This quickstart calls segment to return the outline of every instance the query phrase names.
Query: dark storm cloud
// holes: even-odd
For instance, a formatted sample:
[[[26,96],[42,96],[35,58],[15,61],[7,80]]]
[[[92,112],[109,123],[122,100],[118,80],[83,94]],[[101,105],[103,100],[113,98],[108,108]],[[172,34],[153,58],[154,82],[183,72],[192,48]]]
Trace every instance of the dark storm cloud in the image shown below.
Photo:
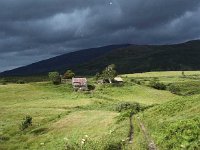
[[[111,44],[125,43],[148,44],[174,43],[192,39],[200,38],[200,18],[200,0],[0,0],[0,71],[16,67],[42,59],[47,58],[74,50]]]

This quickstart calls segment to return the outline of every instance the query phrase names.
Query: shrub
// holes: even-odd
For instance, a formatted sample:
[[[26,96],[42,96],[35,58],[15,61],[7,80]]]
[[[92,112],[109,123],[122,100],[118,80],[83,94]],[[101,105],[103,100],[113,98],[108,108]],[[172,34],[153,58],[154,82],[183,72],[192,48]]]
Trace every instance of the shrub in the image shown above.
[[[138,103],[131,103],[127,102],[123,102],[118,104],[117,105],[115,110],[119,112],[120,112],[120,114],[117,118],[116,124],[117,123],[119,123],[123,121],[128,118],[131,119],[133,115],[134,115],[140,112],[145,110],[147,108],[143,106],[142,106]]]
[[[19,80],[15,83],[20,84],[25,84],[25,81],[21,80]]]
[[[180,88],[179,87],[172,84],[168,87],[168,89],[169,91],[174,94],[180,94]]]
[[[150,81],[149,86],[155,89],[162,90],[166,90],[166,85],[157,81],[153,80],[154,81]]]
[[[65,79],[72,79],[75,75],[75,73],[71,70],[67,70],[63,77]]]
[[[89,84],[88,87],[89,92],[90,91],[95,89],[95,85],[93,85]]]
[[[6,136],[0,135],[0,141],[7,141],[11,138],[8,136]]]
[[[116,110],[116,111],[121,112],[129,110],[134,110],[132,111],[139,112],[141,109],[141,105],[140,107],[139,103],[131,103],[127,102],[123,102],[118,104],[117,103]]]
[[[53,83],[54,84],[56,85],[61,83],[61,79],[59,73],[57,72],[49,72],[49,78]]]
[[[112,84],[112,82],[117,75],[117,73],[115,69],[115,65],[113,64],[112,64],[108,66],[103,70],[101,77],[102,75],[103,80],[108,80],[110,84],[111,82]]]
[[[25,130],[27,128],[32,125],[32,117],[30,116],[26,116],[23,120],[20,127],[21,130]]]
[[[132,79],[131,78],[131,82],[134,82],[136,84],[141,85],[141,81],[140,80]]]
[[[7,81],[5,79],[1,79],[0,82],[0,84],[5,85],[7,84]]]
[[[99,80],[101,78],[101,74],[98,72],[97,74],[96,72],[95,79],[95,80]]]

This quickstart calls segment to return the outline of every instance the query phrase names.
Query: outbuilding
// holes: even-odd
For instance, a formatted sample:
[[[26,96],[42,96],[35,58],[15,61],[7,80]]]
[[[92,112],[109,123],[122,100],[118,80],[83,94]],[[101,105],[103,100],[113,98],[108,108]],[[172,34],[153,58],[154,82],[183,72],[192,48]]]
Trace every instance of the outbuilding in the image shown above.
[[[72,78],[72,84],[74,89],[77,90],[88,90],[87,81],[87,79],[85,78]]]
[[[123,81],[124,80],[120,77],[115,77],[114,80],[114,82],[122,83]]]

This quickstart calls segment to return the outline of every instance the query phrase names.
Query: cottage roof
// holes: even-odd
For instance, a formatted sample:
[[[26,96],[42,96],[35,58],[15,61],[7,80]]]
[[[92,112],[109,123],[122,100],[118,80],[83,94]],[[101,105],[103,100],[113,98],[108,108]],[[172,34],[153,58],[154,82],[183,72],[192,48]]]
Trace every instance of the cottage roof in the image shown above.
[[[72,78],[72,84],[77,84],[78,82],[79,85],[83,85],[87,84],[87,79],[85,78]]]
[[[115,77],[114,80],[119,82],[123,82],[123,79],[120,77]]]

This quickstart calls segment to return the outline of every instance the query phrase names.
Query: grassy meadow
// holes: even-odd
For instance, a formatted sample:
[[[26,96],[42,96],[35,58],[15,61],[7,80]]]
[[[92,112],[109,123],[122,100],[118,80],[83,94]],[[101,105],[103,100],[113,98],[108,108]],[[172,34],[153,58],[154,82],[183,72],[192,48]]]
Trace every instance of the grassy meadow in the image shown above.
[[[94,90],[83,92],[75,92],[72,88],[71,83],[55,85],[45,79],[40,82],[32,82],[30,77],[25,84],[20,84],[9,82],[4,85],[0,85],[0,150],[30,149],[53,150],[61,150],[65,149],[74,150],[114,150],[127,149],[144,150],[149,148],[149,140],[153,141],[156,147],[161,150],[176,149],[187,149],[196,150],[200,149],[200,71],[185,71],[183,76],[179,71],[175,72],[154,72],[138,74],[133,74],[121,75],[124,80],[123,85],[113,84],[109,84],[99,85],[92,77],[88,78],[90,84],[96,87]],[[134,114],[131,121],[127,110],[119,111],[117,108],[137,103],[142,107],[146,108]],[[32,117],[32,125],[24,130],[20,130],[20,126],[24,119],[28,115]],[[149,86],[152,81],[156,81],[165,85],[167,89],[163,90],[156,89]],[[131,122],[133,126],[133,139],[129,141],[130,133],[130,126]],[[145,127],[145,132],[141,125]]]

